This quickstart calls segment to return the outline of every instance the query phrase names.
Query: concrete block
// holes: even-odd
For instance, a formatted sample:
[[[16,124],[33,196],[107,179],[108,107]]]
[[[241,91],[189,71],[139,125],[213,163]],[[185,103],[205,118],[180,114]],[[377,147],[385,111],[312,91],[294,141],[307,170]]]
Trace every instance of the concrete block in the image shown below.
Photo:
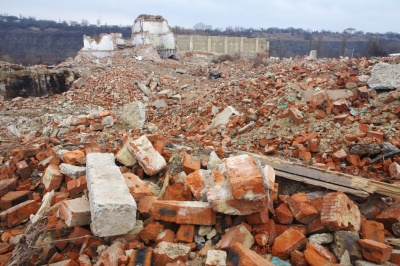
[[[126,184],[124,178],[119,169],[114,162],[114,155],[110,153],[91,153],[87,155],[87,184],[89,192],[92,226],[92,230],[95,235],[101,237],[118,235],[126,233],[133,229],[136,219],[136,213],[137,205]]]

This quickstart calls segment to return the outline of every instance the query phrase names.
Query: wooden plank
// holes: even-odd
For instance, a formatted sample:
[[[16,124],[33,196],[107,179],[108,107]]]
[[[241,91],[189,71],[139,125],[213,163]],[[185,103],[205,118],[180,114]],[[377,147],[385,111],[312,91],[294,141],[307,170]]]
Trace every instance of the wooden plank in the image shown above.
[[[350,188],[354,190],[359,190],[370,194],[375,193],[392,197],[400,197],[400,186],[393,185],[364,178],[338,172],[305,165],[293,162],[286,161],[278,158],[237,150],[235,151],[239,154],[247,154],[258,160],[263,164],[267,164],[273,167],[277,171],[288,173],[308,181],[313,180],[320,181],[321,184],[326,183],[324,187],[329,184],[335,186]]]

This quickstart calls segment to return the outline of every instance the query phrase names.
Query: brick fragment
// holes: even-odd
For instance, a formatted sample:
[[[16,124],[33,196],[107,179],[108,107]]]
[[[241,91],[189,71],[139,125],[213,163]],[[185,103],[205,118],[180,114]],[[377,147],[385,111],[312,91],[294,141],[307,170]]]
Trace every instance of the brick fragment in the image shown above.
[[[151,266],[152,260],[153,247],[143,247],[142,248],[134,249],[131,254],[129,259],[129,263],[128,266],[134,266],[138,265],[147,266]]]
[[[204,170],[200,169],[193,172],[187,175],[184,180],[186,184],[189,188],[197,200],[207,201],[207,193],[208,189],[212,187],[216,184],[221,183],[224,179],[222,175],[219,171]]]
[[[289,197],[286,201],[290,209],[293,214],[295,219],[299,222],[303,224],[308,224],[318,216],[319,214],[318,210],[312,206],[312,205],[307,202],[296,201],[293,197]]]
[[[217,245],[217,249],[221,249],[227,251],[228,251],[231,246],[235,243],[238,242],[243,245],[249,248],[255,243],[255,240],[253,236],[246,227],[246,226],[242,225],[238,225],[236,226],[230,227],[223,237],[222,238]]]
[[[293,120],[295,124],[299,125],[303,123],[305,118],[304,117],[301,111],[294,107],[290,107],[292,108],[289,108],[289,117]]]
[[[370,221],[364,220],[361,225],[361,230],[362,238],[365,239],[370,239],[381,243],[385,243],[385,237],[384,226],[382,223],[374,221]]]
[[[16,162],[17,171],[24,180],[29,179],[31,176],[32,172],[29,166],[26,161],[27,160],[24,160],[17,163]]]
[[[247,222],[252,225],[257,224],[262,224],[266,223],[269,219],[269,212],[267,207],[265,208],[259,212],[248,215],[246,217]]]
[[[63,180],[63,176],[58,165],[50,164],[46,169],[43,174],[42,181],[45,187],[48,191],[56,190],[60,187],[61,183]]]
[[[142,215],[146,218],[150,216],[151,216],[151,212],[153,204],[158,198],[159,197],[153,196],[144,196],[139,202],[138,207],[139,208],[137,208],[141,215]]]
[[[361,215],[357,205],[356,205],[342,192],[332,192],[334,193],[329,193],[323,197],[323,207],[321,213],[321,220],[323,225],[332,231],[344,230],[359,231],[361,224]]]
[[[214,225],[216,222],[216,215],[212,208],[210,204],[205,202],[185,201],[162,201],[158,200],[153,202],[152,211],[152,217],[156,220],[160,220],[182,224],[210,225]]]
[[[81,197],[86,189],[87,189],[87,183],[86,176],[85,176],[78,177],[80,178],[69,180],[67,183],[67,189],[72,199],[73,198]]]
[[[261,256],[247,247],[237,242],[235,243],[234,243],[229,251],[227,259],[228,265],[249,266],[259,266],[261,265],[270,266],[274,265],[266,259]]]
[[[175,232],[169,229],[166,229],[159,233],[155,241],[156,243],[156,244],[160,242],[164,241],[172,243],[175,243],[176,241],[176,237]]]
[[[115,157],[116,157],[116,160],[122,164],[128,167],[130,167],[136,164],[137,162],[137,161],[133,155],[129,150],[128,147],[130,142],[134,141],[133,140],[132,138],[128,138],[125,142],[123,146],[118,152]]]
[[[393,248],[390,260],[390,262],[396,265],[400,265],[400,250],[394,249]]]
[[[84,198],[77,198],[70,200],[65,200],[61,203],[59,211],[59,215],[65,222],[69,226],[81,226],[90,224],[91,220],[90,204],[88,200]]]
[[[18,224],[29,217],[31,214],[35,214],[39,209],[40,208],[40,204],[34,200],[28,200],[12,207],[0,213],[0,225],[3,226],[13,226]]]
[[[177,182],[179,183],[170,184],[166,187],[165,192],[163,198],[164,200],[168,200],[187,201],[192,201],[194,197],[191,191],[186,184],[182,182]]]
[[[200,169],[200,160],[195,158],[189,154],[185,153],[183,160],[182,166],[182,170],[187,174],[189,174],[195,171]]]
[[[334,254],[335,254],[337,258],[341,258],[347,251],[352,260],[353,260],[362,258],[361,249],[361,245],[357,242],[360,240],[358,232],[346,231],[337,231],[335,232],[334,233],[334,241],[331,245],[331,249]]]
[[[392,253],[393,247],[373,240],[367,239],[363,239],[359,240],[359,242],[360,246],[361,245],[363,257],[369,261],[371,261],[378,264],[382,264],[390,259]]]
[[[121,256],[125,255],[125,244],[121,242],[117,241],[105,249],[101,254],[99,258],[95,264],[93,265],[96,266],[106,265],[111,266],[118,266],[118,260],[119,256]]]
[[[27,191],[23,190],[24,191],[11,191],[1,197],[0,204],[0,211],[3,211],[28,200],[33,200],[31,191]]]
[[[195,228],[194,225],[184,224],[182,226],[181,224],[176,234],[176,241],[180,242],[189,243],[193,242],[194,236],[194,232]]]
[[[132,173],[125,173],[123,175],[125,182],[128,187],[131,194],[138,203],[142,197],[146,196],[152,196],[153,194],[150,190],[146,183],[142,180],[136,175]]]
[[[393,204],[386,209],[381,212],[380,214],[375,217],[377,219],[375,220],[384,224],[385,229],[390,231],[392,228],[393,223],[400,222],[400,203],[397,203]]]
[[[74,151],[69,151],[64,153],[62,156],[62,161],[67,164],[76,165],[84,165],[86,162],[86,157],[84,152],[80,150],[72,150]]]
[[[337,261],[335,255],[328,251],[326,248],[319,244],[315,243],[307,243],[306,248],[305,252],[304,250],[304,255],[306,260],[310,265],[311,266],[316,266],[325,265],[330,263],[335,264]]]
[[[2,197],[10,191],[12,191],[16,189],[17,185],[17,179],[15,178],[8,178],[10,179],[6,179],[0,180],[0,197]]]
[[[46,265],[53,266],[79,266],[79,264],[73,260],[71,259],[66,259],[68,260],[64,260],[53,263],[48,264]]]
[[[289,228],[289,229],[282,233],[281,235],[276,238],[274,243],[272,247],[272,253],[273,255],[285,260],[289,259],[290,253],[294,250],[300,249],[304,247],[307,241],[306,237],[301,233],[297,230],[292,228]]]
[[[232,194],[234,199],[245,199],[249,200],[258,199],[265,197],[266,193],[263,183],[263,177],[258,167],[251,156],[244,154],[242,155],[236,156],[224,159],[226,166],[229,180],[232,190]]]
[[[399,164],[395,162],[394,162],[389,165],[389,171],[391,178],[396,179],[400,179],[400,164]]]
[[[157,222],[155,223],[153,223],[149,224],[142,229],[139,234],[140,239],[147,245],[148,244],[155,241],[160,233],[164,230],[164,226],[161,224]]]
[[[293,214],[286,203],[281,203],[275,210],[275,215],[276,215],[279,222],[279,223],[284,224],[290,224],[293,222],[293,218],[294,218]]]
[[[128,150],[134,155],[138,162],[143,168],[146,173],[151,176],[163,170],[166,166],[166,162],[164,158],[160,154],[160,153],[155,150],[151,143],[146,136],[143,136],[129,143]]]
[[[187,262],[189,258],[190,248],[189,246],[179,243],[169,243],[164,241],[159,243],[158,243],[153,250],[153,260],[157,262],[157,265],[164,266],[165,266],[169,263],[173,263],[179,261],[183,262]]]
[[[297,250],[295,250],[290,253],[290,261],[291,265],[296,266],[308,266],[308,262],[307,262],[303,253]]]

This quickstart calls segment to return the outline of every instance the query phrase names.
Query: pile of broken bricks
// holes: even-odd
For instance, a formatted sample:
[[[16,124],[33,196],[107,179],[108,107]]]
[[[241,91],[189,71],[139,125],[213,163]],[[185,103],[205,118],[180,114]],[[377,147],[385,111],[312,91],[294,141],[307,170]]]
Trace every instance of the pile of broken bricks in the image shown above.
[[[285,60],[279,63],[253,68],[249,61],[227,62],[216,65],[222,77],[211,81],[202,67],[170,61],[127,63],[126,58],[112,58],[112,66],[98,66],[95,72],[76,83],[76,87],[61,95],[24,99],[20,98],[0,102],[5,126],[0,128],[0,223],[1,227],[0,264],[21,265],[307,265],[400,265],[400,199],[398,185],[400,176],[399,89],[377,93],[366,83],[374,66],[384,62],[395,64],[400,62],[400,58],[364,59],[325,59],[314,61]],[[299,161],[311,167],[342,172],[329,174],[340,181],[344,174],[356,175],[361,179],[353,179],[351,186],[364,195],[363,187],[370,181],[383,181],[394,190],[387,194],[370,191],[362,198],[344,192],[334,181],[322,189],[301,190],[291,183],[280,182],[279,178],[292,175],[279,168],[279,162],[270,165],[249,152]],[[8,118],[17,116],[14,127]],[[35,120],[43,123],[38,127],[34,126]],[[36,115],[25,113],[29,109]]]
[[[279,194],[274,169],[247,154],[235,155],[222,159],[213,151],[206,156],[199,157],[183,148],[179,150],[181,171],[175,174],[168,170],[168,162],[173,156],[165,137],[154,135],[138,135],[127,138],[116,154],[102,152],[102,147],[91,145],[74,150],[61,150],[56,154],[52,148],[54,139],[50,138],[40,143],[39,148],[14,150],[11,159],[15,161],[15,170],[19,178],[8,178],[0,180],[1,206],[0,222],[3,229],[0,260],[2,264],[21,265],[226,265],[351,265],[400,265],[400,255],[398,234],[400,202],[395,198],[388,202],[377,196],[359,205],[342,192],[319,191],[311,193],[299,192],[290,196]],[[27,181],[36,170],[43,171],[42,177],[33,187]],[[31,234],[24,233],[24,222]],[[24,251],[29,252],[29,256],[21,256]]]

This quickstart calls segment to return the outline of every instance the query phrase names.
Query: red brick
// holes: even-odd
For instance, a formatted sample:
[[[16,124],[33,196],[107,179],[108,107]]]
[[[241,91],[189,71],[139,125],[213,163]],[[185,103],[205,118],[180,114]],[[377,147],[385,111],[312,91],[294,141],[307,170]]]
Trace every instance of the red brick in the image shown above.
[[[194,197],[191,191],[187,185],[184,183],[180,182],[178,183],[170,184],[165,188],[165,192],[163,198],[161,199],[165,200],[169,200],[186,201],[192,201]]]
[[[382,132],[378,131],[368,131],[367,133],[367,137],[373,137],[377,139],[383,140],[384,134]]]
[[[78,225],[81,226],[89,224],[91,220],[90,205],[88,200],[84,198],[75,198],[77,199],[66,200],[62,201],[59,210],[59,216],[65,221],[68,226],[74,226]]]
[[[216,222],[216,215],[212,208],[210,204],[205,202],[183,201],[162,201],[158,200],[153,202],[152,211],[152,215],[153,219],[157,220],[161,220],[170,222],[174,222],[180,224],[210,225],[214,225]]]
[[[345,114],[336,115],[334,118],[334,122],[338,123],[342,123],[344,122],[348,119],[350,115],[345,113]]]
[[[2,197],[10,191],[12,191],[16,189],[17,185],[17,179],[15,178],[9,178],[11,179],[6,179],[0,180],[0,197]]]
[[[309,106],[313,109],[317,108],[324,109],[328,102],[329,98],[327,93],[325,92],[327,91],[320,91],[312,95],[309,101]]]
[[[395,264],[396,265],[400,265],[400,250],[394,249],[393,248],[390,260],[390,262]]]
[[[182,242],[189,243],[193,242],[194,238],[194,232],[195,228],[194,225],[189,225],[183,224],[185,225],[180,225],[180,226],[176,234],[176,241],[178,242]]]
[[[361,215],[357,205],[356,205],[342,192],[336,192],[332,193],[329,193],[323,197],[323,207],[321,213],[321,220],[323,225],[332,231],[346,230],[355,231],[359,231],[361,224]]]
[[[301,111],[294,107],[290,107],[292,108],[289,108],[289,117],[293,120],[295,124],[299,125],[303,123],[305,118],[301,112]]]
[[[334,109],[335,108],[337,108],[340,112],[344,112],[349,111],[349,107],[347,103],[346,99],[339,99],[333,102]]]
[[[363,98],[369,98],[369,91],[367,87],[365,86],[357,88],[357,91],[360,97]]]
[[[254,213],[246,216],[247,222],[252,225],[255,224],[262,224],[266,223],[269,219],[269,213],[268,208],[264,208],[263,210],[257,213]]]
[[[276,215],[279,222],[279,223],[284,224],[290,224],[293,222],[293,218],[294,218],[293,214],[286,203],[281,203],[275,210],[275,215]]]
[[[189,154],[186,153],[184,156],[182,166],[182,170],[187,174],[189,174],[195,171],[200,169],[200,160],[195,158]]]
[[[98,265],[117,266],[118,266],[118,258],[125,255],[125,244],[121,242],[117,241],[108,247],[104,250],[103,251],[99,257],[96,264]]]
[[[307,202],[303,202],[294,200],[291,196],[287,201],[286,201],[288,205],[296,220],[297,221],[303,224],[308,224],[318,216],[319,214],[318,210],[313,207],[312,205]]]
[[[306,227],[304,225],[300,224],[293,224],[289,225],[275,224],[275,227],[277,235],[278,236],[282,234],[287,230],[291,228],[292,229],[294,229],[300,232],[301,234],[306,235]]]
[[[265,197],[266,191],[263,185],[263,178],[261,173],[258,167],[251,156],[246,154],[242,155],[231,157],[224,160],[226,164],[227,171],[234,199],[249,199],[251,200],[256,198]]]
[[[370,221],[364,220],[361,225],[361,231],[363,240],[364,239],[370,239],[381,243],[385,243],[385,235],[384,226],[382,223],[374,221]]]
[[[5,196],[1,197],[0,204],[0,210],[3,211],[12,207],[18,204],[32,199],[32,193],[29,191],[11,191],[4,195]]]
[[[84,238],[84,242],[82,246],[81,247],[80,254],[84,254],[89,256],[91,259],[95,259],[98,255],[98,247],[102,245],[106,245],[106,242],[100,238],[99,238],[91,235]]]
[[[255,240],[254,238],[247,228],[243,225],[238,225],[236,226],[230,227],[223,237],[222,238],[217,245],[217,249],[221,249],[227,251],[228,251],[231,246],[235,243],[238,242],[243,245],[249,248],[254,244]]]
[[[85,241],[85,236],[91,235],[91,231],[79,226],[74,226],[73,230],[71,234],[69,234],[68,238],[71,243],[77,246],[82,246]]]
[[[153,204],[153,203],[159,198],[155,196],[146,196],[142,198],[141,199],[138,204],[138,208],[137,208],[141,215],[147,218],[150,216],[151,216],[151,212]]]
[[[159,233],[155,241],[156,244],[163,241],[173,243],[177,242],[176,241],[176,237],[175,232],[169,229],[166,229]]]
[[[32,173],[32,172],[29,166],[26,161],[26,160],[22,161],[21,161],[17,163],[16,162],[17,172],[20,174],[21,178],[25,180],[30,178]]]
[[[394,162],[389,165],[389,172],[392,179],[400,179],[400,164],[399,164],[395,162]]]
[[[67,182],[67,189],[71,197],[71,198],[75,198],[79,197],[83,195],[85,189],[87,189],[87,183],[86,176],[82,176],[76,179],[72,179]]]
[[[128,187],[131,194],[137,202],[142,198],[145,196],[152,196],[153,194],[150,190],[146,183],[143,181],[136,175],[132,173],[126,173],[124,174],[123,174],[125,181]]]
[[[275,265],[273,264],[249,248],[237,242],[235,243],[234,243],[229,251],[227,265],[248,266],[271,266]]]
[[[50,164],[46,169],[43,174],[42,181],[48,191],[57,190],[58,190],[63,180],[63,176],[60,171],[59,166],[54,164]]]
[[[303,253],[297,250],[295,250],[290,253],[290,262],[292,266],[308,266],[308,264]]]
[[[325,119],[327,115],[325,111],[323,110],[318,110],[318,111],[315,117],[317,119]]]
[[[42,161],[51,156],[56,156],[56,154],[52,148],[51,147],[49,148],[44,151],[38,152],[35,157],[40,161]]]
[[[305,252],[304,250],[304,255],[306,260],[309,264],[311,266],[329,265],[334,264],[338,261],[337,260],[334,254],[333,254],[324,247],[322,245],[315,243],[307,243],[306,248]]]
[[[393,247],[373,240],[367,239],[362,239],[358,241],[361,246],[362,252],[363,257],[367,260],[378,264],[382,264],[390,259],[392,253]]]
[[[86,157],[84,152],[80,150],[72,150],[74,151],[69,151],[64,153],[62,156],[62,161],[65,163],[73,165],[84,165],[86,162]]]
[[[0,243],[0,254],[4,254],[12,251],[14,247],[14,244],[4,243]]]
[[[148,244],[155,241],[160,233],[164,230],[164,226],[161,224],[157,222],[155,223],[153,223],[149,224],[142,229],[139,234],[140,239],[145,243]]]
[[[31,214],[35,214],[39,209],[40,208],[40,204],[34,200],[28,200],[10,208],[0,213],[0,225],[3,226],[13,226],[18,224],[29,217]]]
[[[152,258],[153,248],[149,247],[144,247],[142,248],[134,249],[131,254],[129,259],[129,263],[128,266],[134,266],[138,265],[147,266],[151,266],[152,264]]]
[[[219,171],[201,170],[197,170],[187,175],[184,180],[186,184],[190,189],[196,199],[206,201],[207,197],[207,193],[206,195],[208,189],[216,184],[221,183],[224,179],[222,175]]]
[[[276,238],[274,243],[272,247],[272,254],[284,260],[285,260],[289,259],[290,253],[295,250],[300,249],[304,247],[307,241],[307,238],[301,233],[297,230],[292,228],[290,228],[284,232],[279,236]]]
[[[12,254],[12,252],[11,252],[4,254],[0,255],[0,265],[7,265],[7,263],[9,260]]]
[[[380,222],[384,224],[385,229],[391,231],[393,223],[400,222],[400,203],[396,203],[386,208],[388,209],[383,210],[380,214],[375,217],[376,221]]]
[[[386,99],[384,101],[385,104],[388,104],[393,102],[397,100],[398,99],[400,99],[400,93],[397,91],[393,91],[389,93],[388,92]]]

